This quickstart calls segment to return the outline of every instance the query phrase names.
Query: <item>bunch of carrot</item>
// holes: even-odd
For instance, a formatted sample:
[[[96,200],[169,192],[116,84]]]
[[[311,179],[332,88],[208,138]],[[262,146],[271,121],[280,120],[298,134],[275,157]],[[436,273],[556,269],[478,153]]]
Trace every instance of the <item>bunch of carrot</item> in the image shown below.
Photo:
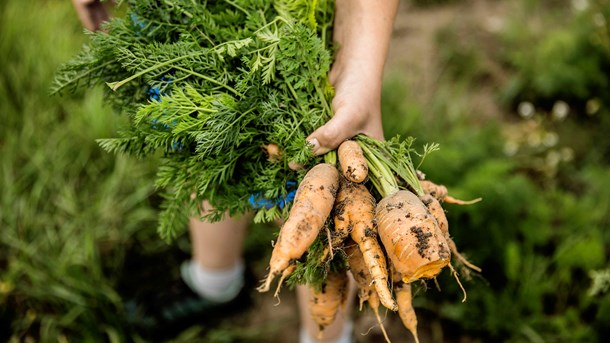
[[[446,188],[423,179],[423,175],[415,169],[408,155],[401,156],[387,144],[362,136],[357,136],[326,156],[325,162],[312,167],[299,185],[289,216],[280,231],[271,256],[268,275],[259,288],[261,292],[268,291],[274,279],[280,275],[276,296],[285,279],[294,274],[298,282],[309,284],[312,289],[311,314],[321,331],[332,322],[346,300],[348,273],[350,271],[359,289],[360,309],[365,300],[373,310],[385,337],[389,341],[379,314],[379,304],[398,313],[405,326],[418,341],[416,316],[412,304],[411,284],[419,280],[433,279],[447,266],[458,277],[451,263],[452,256],[465,266],[479,272],[479,268],[468,262],[458,251],[448,232],[448,222],[441,203],[467,204],[478,201],[460,201],[449,196]],[[307,264],[314,264],[324,272],[320,284],[297,270]],[[318,239],[321,243],[316,252],[310,250]],[[333,264],[337,259],[343,263]]]

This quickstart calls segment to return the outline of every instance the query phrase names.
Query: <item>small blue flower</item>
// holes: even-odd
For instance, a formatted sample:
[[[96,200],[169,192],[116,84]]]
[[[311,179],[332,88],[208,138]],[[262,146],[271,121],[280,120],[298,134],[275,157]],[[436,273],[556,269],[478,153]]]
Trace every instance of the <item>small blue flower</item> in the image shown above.
[[[288,181],[286,184],[286,189],[290,192],[284,197],[279,197],[275,199],[269,199],[263,198],[261,193],[252,194],[249,198],[249,202],[252,208],[255,209],[263,208],[269,209],[277,205],[281,210],[289,203],[293,201],[296,193],[296,185],[297,185],[295,181]]]
[[[177,140],[172,142],[172,150],[177,150],[179,151],[183,149],[184,147],[184,145],[179,141]]]
[[[144,29],[146,25],[145,24],[138,16],[137,14],[133,13],[131,13],[130,18],[134,26],[141,28],[139,29]],[[140,32],[137,33],[140,34]]]
[[[161,95],[160,90],[158,86],[150,86],[148,90],[148,95],[150,99],[160,102],[160,97]]]
[[[159,102],[161,101],[161,96],[165,93],[161,91],[159,84],[154,86],[149,86],[147,93],[150,99]],[[174,120],[171,125],[164,123],[160,123],[158,118],[153,118],[150,123],[152,124],[152,128],[156,130],[161,130],[165,131],[171,129],[177,125],[177,121]],[[181,141],[173,141],[171,147],[171,149],[175,151],[183,150],[184,146]],[[172,79],[169,77],[162,76],[160,80],[164,82],[168,85],[172,83]],[[133,14],[132,19],[133,21]]]

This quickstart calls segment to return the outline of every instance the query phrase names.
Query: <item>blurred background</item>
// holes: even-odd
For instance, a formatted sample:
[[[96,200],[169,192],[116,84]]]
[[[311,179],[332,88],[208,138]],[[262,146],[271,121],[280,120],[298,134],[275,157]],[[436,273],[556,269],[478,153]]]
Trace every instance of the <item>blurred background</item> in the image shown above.
[[[403,0],[398,13],[383,94],[383,112],[387,138],[398,134],[415,136],[418,143],[437,142],[442,148],[427,158],[423,170],[429,179],[446,185],[454,197],[465,199],[483,197],[483,202],[467,206],[446,205],[452,235],[461,251],[484,272],[461,280],[469,297],[462,303],[463,294],[448,271],[439,276],[440,291],[433,287],[414,296],[422,342],[599,342],[610,336],[610,52],[610,0]],[[124,120],[103,103],[103,89],[91,89],[78,96],[50,96],[50,86],[57,68],[75,54],[88,39],[69,0],[1,0],[0,9],[0,342],[143,342],[147,340],[127,324],[131,300],[136,294],[155,293],[178,276],[179,263],[189,255],[188,236],[166,245],[155,232],[159,199],[153,188],[154,162],[104,153],[94,140],[113,136]],[[291,291],[285,290],[279,306],[270,294],[253,293],[254,302],[240,314],[212,326],[201,323],[178,334],[172,342],[292,342],[286,334],[297,330],[298,320]],[[276,228],[254,224],[245,247],[249,266],[262,278]],[[383,341],[368,310],[356,314],[358,343]],[[388,314],[385,325],[394,342],[412,342],[410,335],[395,316]]]

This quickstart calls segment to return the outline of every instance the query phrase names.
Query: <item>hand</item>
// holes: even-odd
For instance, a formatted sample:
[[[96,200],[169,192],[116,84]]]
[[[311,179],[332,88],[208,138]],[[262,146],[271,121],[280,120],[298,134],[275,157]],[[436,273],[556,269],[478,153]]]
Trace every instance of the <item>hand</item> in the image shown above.
[[[336,91],[332,102],[333,118],[309,135],[307,139],[312,145],[314,154],[321,155],[338,147],[344,140],[349,139],[358,134],[363,134],[380,140],[384,139],[381,118],[381,88],[385,61],[389,47],[394,18],[398,4],[398,0],[369,1],[371,0],[337,0],[333,36],[339,48],[335,61],[329,74],[329,80]]]
[[[361,133],[380,140],[384,140],[381,116],[380,100],[381,86],[381,81],[366,74],[366,64],[357,64],[343,67],[340,62],[336,62],[328,76],[335,89],[335,95],[332,102],[332,107],[334,114],[333,118],[312,133],[307,139],[312,144],[314,154],[321,155],[336,148],[344,141]]]
[[[83,26],[87,29],[91,31],[96,31],[100,29],[101,24],[109,19],[109,15],[104,6],[99,0],[72,0],[75,9]]]

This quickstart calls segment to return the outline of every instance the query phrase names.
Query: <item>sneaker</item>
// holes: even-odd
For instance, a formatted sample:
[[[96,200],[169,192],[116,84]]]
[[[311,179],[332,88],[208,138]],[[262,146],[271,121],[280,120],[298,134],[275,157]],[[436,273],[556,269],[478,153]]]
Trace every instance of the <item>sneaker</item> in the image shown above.
[[[252,304],[251,291],[254,285],[254,277],[247,271],[244,278],[244,284],[235,298],[226,302],[218,302],[203,298],[192,289],[189,285],[190,280],[187,273],[182,272],[186,276],[177,280],[166,289],[160,290],[158,294],[147,299],[129,300],[125,305],[128,319],[132,327],[145,338],[155,341],[164,340],[174,337],[186,329],[195,325],[199,325],[203,328],[212,328],[219,325],[225,319],[245,311]],[[182,269],[186,268],[187,264],[183,264]]]

